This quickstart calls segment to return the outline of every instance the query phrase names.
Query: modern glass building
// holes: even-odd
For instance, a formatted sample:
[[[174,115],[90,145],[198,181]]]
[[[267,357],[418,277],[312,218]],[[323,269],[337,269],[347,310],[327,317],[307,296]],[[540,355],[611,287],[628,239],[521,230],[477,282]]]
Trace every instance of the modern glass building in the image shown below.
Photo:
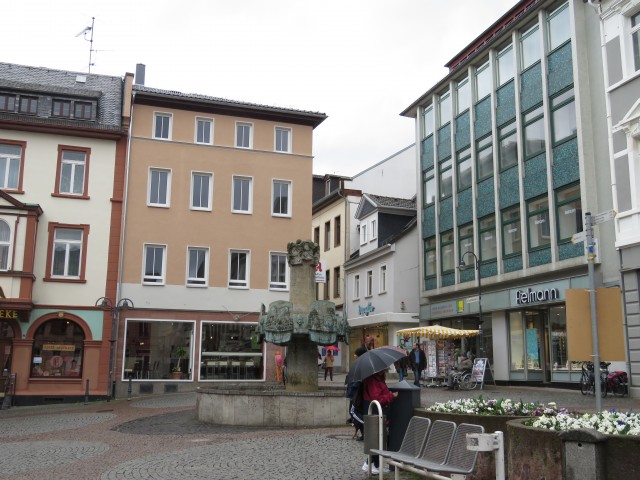
[[[608,161],[607,127],[598,16],[595,10],[581,0],[559,1],[521,0],[446,65],[450,72],[401,114],[417,119],[419,220],[421,236],[421,324],[440,324],[464,329],[482,327],[484,340],[473,345],[477,353],[489,357],[497,380],[509,382],[577,382],[579,367],[569,360],[566,315],[566,290],[589,288],[584,241],[572,242],[572,236],[583,231],[584,212],[596,213],[612,209],[611,176]],[[619,287],[619,274],[613,223],[597,225],[596,287]],[[476,268],[459,269],[461,261]],[[590,328],[588,317],[583,327]]]

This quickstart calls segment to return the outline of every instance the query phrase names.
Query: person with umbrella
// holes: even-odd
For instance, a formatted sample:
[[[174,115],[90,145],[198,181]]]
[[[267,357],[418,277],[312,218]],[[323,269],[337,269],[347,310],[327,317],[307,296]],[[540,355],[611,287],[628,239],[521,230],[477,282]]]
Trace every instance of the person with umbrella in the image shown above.
[[[329,374],[331,382],[332,380],[333,382],[333,377],[334,357],[332,351],[332,349],[327,349],[327,352],[325,356],[324,363],[325,368],[324,377],[325,382],[327,378],[327,374]]]
[[[367,351],[360,356],[354,363],[351,369],[347,375],[347,382],[358,381],[362,381],[361,391],[363,399],[363,406],[362,410],[364,414],[368,414],[370,405],[375,399],[379,402],[382,408],[382,415],[388,415],[389,408],[392,402],[397,396],[397,392],[391,392],[386,385],[385,376],[385,370],[396,361],[404,357],[404,353],[392,347],[380,347]],[[377,474],[379,466],[379,456],[372,456],[372,473]],[[368,464],[365,460],[363,467],[363,471],[368,471]],[[377,414],[377,408],[372,408],[371,414]]]

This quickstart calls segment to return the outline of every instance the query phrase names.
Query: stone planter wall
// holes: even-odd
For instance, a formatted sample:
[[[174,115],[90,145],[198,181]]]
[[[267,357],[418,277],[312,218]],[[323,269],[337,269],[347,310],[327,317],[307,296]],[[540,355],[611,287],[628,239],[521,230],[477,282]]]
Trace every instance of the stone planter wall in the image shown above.
[[[522,424],[524,420],[510,420],[507,425],[507,429],[510,440],[508,454],[509,461],[508,478],[512,480],[527,480],[532,479],[563,480],[563,467],[565,460],[563,445],[559,432],[528,427]],[[602,443],[604,462],[604,479],[609,480],[617,480],[639,478],[640,469],[637,458],[640,453],[640,437],[635,436],[603,435],[607,439]]]

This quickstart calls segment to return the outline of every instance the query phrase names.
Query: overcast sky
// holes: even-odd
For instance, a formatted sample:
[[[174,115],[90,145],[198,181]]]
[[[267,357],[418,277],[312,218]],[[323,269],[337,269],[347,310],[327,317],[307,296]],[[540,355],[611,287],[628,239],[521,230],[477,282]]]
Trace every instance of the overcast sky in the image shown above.
[[[215,96],[229,99],[325,113],[329,116],[314,132],[314,173],[353,175],[403,149],[414,141],[414,123],[398,114],[447,74],[444,65],[518,1],[514,0],[186,0],[179,1],[63,0],[51,1],[23,0],[3,2],[0,35],[0,61],[76,71],[88,71],[90,43],[79,33],[95,19],[93,43],[94,54],[91,72],[119,76],[135,71],[136,63],[146,64],[146,86]]]

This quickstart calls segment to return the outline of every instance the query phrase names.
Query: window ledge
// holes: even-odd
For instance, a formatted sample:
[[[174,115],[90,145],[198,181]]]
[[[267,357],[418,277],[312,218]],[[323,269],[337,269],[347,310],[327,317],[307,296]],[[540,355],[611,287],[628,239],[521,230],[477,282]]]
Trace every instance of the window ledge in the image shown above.
[[[82,200],[89,200],[91,196],[85,195],[76,195],[72,194],[56,193],[52,193],[51,196],[53,197],[62,198],[66,198]]]
[[[81,278],[77,279],[71,278],[64,278],[50,277],[46,277],[42,279],[44,282],[48,282],[69,283],[87,283],[86,279]]]

